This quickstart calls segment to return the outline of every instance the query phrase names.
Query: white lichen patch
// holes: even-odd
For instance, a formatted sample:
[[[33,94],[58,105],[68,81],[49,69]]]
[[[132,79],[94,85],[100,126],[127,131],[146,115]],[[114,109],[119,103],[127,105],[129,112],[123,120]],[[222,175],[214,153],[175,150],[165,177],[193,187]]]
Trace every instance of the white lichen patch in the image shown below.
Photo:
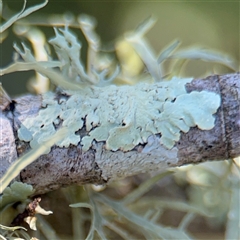
[[[152,84],[144,83],[140,83],[134,86],[120,86],[110,85],[102,88],[94,86],[90,88],[86,88],[77,92],[69,91],[65,91],[69,98],[58,101],[54,98],[54,94],[50,93],[43,95],[43,101],[45,108],[39,111],[38,116],[26,119],[23,123],[32,134],[31,145],[33,147],[44,142],[47,138],[55,133],[55,125],[62,119],[62,125],[67,127],[69,130],[68,136],[56,144],[61,147],[67,147],[71,144],[76,146],[79,142],[83,146],[83,151],[87,151],[92,145],[93,140],[106,142],[105,147],[108,150],[120,150],[127,151],[132,149],[139,144],[146,143],[149,136],[156,134],[161,134],[160,143],[164,145],[166,148],[171,149],[180,137],[180,131],[188,132],[190,128],[196,126],[203,130],[208,130],[214,127],[214,117],[212,116],[217,110],[220,104],[220,96],[214,93],[205,91],[187,93],[184,85],[193,79],[184,79],[174,78],[170,81],[165,81]],[[82,138],[76,132],[85,127],[88,134]],[[22,127],[18,132],[21,140],[30,141],[27,137],[25,138]]]

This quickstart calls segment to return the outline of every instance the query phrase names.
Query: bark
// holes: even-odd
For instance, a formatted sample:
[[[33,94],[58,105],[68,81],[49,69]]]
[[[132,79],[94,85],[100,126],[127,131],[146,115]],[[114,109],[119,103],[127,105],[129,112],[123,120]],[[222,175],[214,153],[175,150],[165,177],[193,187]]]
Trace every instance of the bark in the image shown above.
[[[89,151],[83,153],[80,145],[67,148],[61,148],[53,146],[50,153],[42,156],[23,170],[19,175],[17,180],[30,184],[35,188],[35,194],[40,194],[72,184],[103,184],[116,179],[148,171],[165,169],[169,167],[180,166],[185,164],[196,163],[207,161],[231,159],[240,155],[240,73],[236,73],[220,76],[216,75],[207,77],[206,79],[197,79],[186,85],[187,92],[205,90],[218,93],[221,97],[221,105],[216,114],[215,127],[208,131],[203,131],[197,128],[191,128],[188,133],[181,133],[180,141],[176,143],[174,149],[169,151],[159,144],[159,136],[152,137],[146,145],[138,145],[133,150],[126,152],[116,151],[116,152],[104,150],[104,142],[95,142]],[[19,126],[19,122],[30,116],[36,115],[41,108],[41,96],[26,95],[15,100],[15,108],[13,111],[7,110],[1,112],[0,118],[1,140],[0,138],[1,161],[0,178],[10,164],[29,149],[28,143],[21,142],[17,136],[17,130]]]

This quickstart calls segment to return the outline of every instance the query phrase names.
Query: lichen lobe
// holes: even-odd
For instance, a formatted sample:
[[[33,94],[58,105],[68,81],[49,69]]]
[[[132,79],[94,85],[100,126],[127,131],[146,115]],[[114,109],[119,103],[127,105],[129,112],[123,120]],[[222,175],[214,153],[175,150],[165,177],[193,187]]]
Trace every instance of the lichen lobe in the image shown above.
[[[187,93],[184,85],[193,79],[184,79],[174,78],[170,81],[165,81],[152,84],[146,83],[142,83],[132,86],[120,86],[111,85],[104,87],[97,87],[85,88],[76,92],[74,91],[64,91],[70,98],[57,101],[54,94],[50,92],[43,96],[43,104],[45,108],[40,110],[38,116],[26,119],[23,123],[33,135],[30,141],[31,146],[35,147],[43,142],[55,132],[55,125],[62,119],[62,126],[68,127],[69,132],[67,137],[57,143],[58,147],[67,147],[71,144],[76,145],[80,143],[83,147],[83,151],[87,151],[92,145],[93,140],[106,142],[105,149],[114,151],[118,150],[129,151],[139,144],[143,144],[147,142],[148,137],[154,134],[161,134],[160,143],[170,150],[180,138],[180,131],[188,132],[190,128],[196,126],[203,130],[208,130],[214,127],[214,119],[213,115],[217,110],[220,104],[220,97],[216,93],[204,91]],[[86,126],[87,135],[81,138],[76,132]],[[22,127],[19,131],[20,140],[29,141],[24,135]]]

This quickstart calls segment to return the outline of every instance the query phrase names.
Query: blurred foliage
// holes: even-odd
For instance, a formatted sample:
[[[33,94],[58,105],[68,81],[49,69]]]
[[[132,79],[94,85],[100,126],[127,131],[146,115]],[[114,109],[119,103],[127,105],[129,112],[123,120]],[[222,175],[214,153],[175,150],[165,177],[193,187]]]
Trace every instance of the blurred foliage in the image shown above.
[[[97,193],[95,188],[74,186],[47,194],[44,201],[45,207],[54,211],[54,216],[38,217],[38,231],[28,233],[38,239],[170,239],[190,239],[194,236],[204,239],[222,239],[226,228],[225,239],[239,239],[239,160],[232,161],[209,162],[195,166],[190,166],[174,169],[174,176],[166,176],[167,172],[152,177],[148,174],[143,176],[125,179],[102,189],[103,193]],[[1,67],[5,66],[12,61],[12,43],[18,38],[28,43],[37,61],[45,60],[47,53],[51,51],[48,45],[46,49],[46,38],[53,34],[49,26],[62,26],[68,23],[72,29],[79,27],[75,16],[83,12],[95,16],[100,24],[97,30],[107,44],[101,47],[101,56],[102,69],[116,61],[122,65],[124,78],[118,83],[136,84],[133,82],[129,83],[129,79],[146,72],[145,65],[140,53],[126,43],[124,37],[116,38],[121,34],[132,28],[152,13],[159,18],[157,23],[147,35],[153,49],[158,49],[168,46],[155,58],[159,63],[167,59],[180,42],[168,43],[177,38],[182,40],[184,45],[200,44],[206,45],[212,49],[219,48],[235,58],[236,62],[235,70],[239,65],[239,46],[238,23],[239,11],[238,4],[226,2],[210,3],[191,2],[173,3],[160,2],[156,3],[114,2],[95,2],[75,1],[70,3],[66,1],[56,5],[56,1],[50,1],[43,11],[20,21],[1,35],[2,47],[2,54]],[[163,77],[174,75],[201,77],[215,72],[220,74],[233,71],[228,68],[213,64],[204,64],[194,61],[186,66],[186,60],[178,60],[170,65],[168,60],[164,69]],[[27,240],[31,238],[23,231],[0,226],[1,239],[13,239],[20,236]],[[3,1],[2,19],[8,19],[21,8],[22,2],[14,3]],[[1,78],[8,91],[13,94],[21,92],[14,90],[19,88],[18,81],[9,80],[14,77],[25,79],[31,75],[22,75],[18,73],[7,78]],[[210,58],[208,54],[204,56],[205,50],[190,53],[188,49],[184,52],[180,52],[181,56],[196,58]],[[83,35],[77,33],[83,43],[82,59],[87,59],[86,41]],[[36,92],[41,92],[34,82],[31,88]],[[26,3],[27,6],[41,2],[32,0]],[[20,81],[22,92],[26,91],[24,82]],[[43,39],[39,44],[33,37],[39,34],[37,39]],[[223,55],[217,53],[217,60],[221,60]],[[34,79],[39,79],[43,76],[37,75]],[[137,72],[132,71],[132,63]],[[212,236],[204,235],[212,231]],[[46,50],[43,56],[38,55]],[[101,20],[100,15],[106,17]],[[109,52],[116,49],[116,53]],[[64,14],[67,8],[69,13]],[[45,91],[49,86],[43,87]]]
[[[48,40],[54,35],[53,30],[47,26],[55,23],[55,26],[63,26],[63,19],[73,20],[75,27],[78,28],[76,17],[78,14],[85,13],[93,16],[98,20],[98,24],[96,28],[97,32],[108,47],[113,48],[118,36],[136,26],[144,19],[152,14],[158,18],[154,28],[146,35],[154,49],[158,50],[169,44],[173,40],[177,38],[183,42],[183,47],[191,45],[199,45],[213,49],[218,49],[229,54],[237,61],[239,70],[239,11],[238,2],[230,2],[226,1],[218,2],[185,1],[173,2],[146,2],[106,1],[108,2],[96,1],[77,1],[61,1],[61,4],[56,4],[56,1],[50,0],[48,4],[39,13],[36,12],[24,19],[25,24],[30,24],[43,30]],[[185,69],[180,73],[184,76],[202,77],[214,73],[222,74],[229,72],[228,68],[212,63],[213,64],[196,61],[191,61],[186,66],[186,62],[182,63]],[[2,77],[2,81],[7,91],[11,94],[21,94],[27,91],[26,87],[28,79],[34,76],[33,72],[28,72],[24,73],[13,73]],[[12,28],[6,34],[7,41],[2,42],[2,50],[5,57],[1,59],[0,66],[5,66],[12,62],[13,52],[13,42],[19,43],[19,39],[25,40],[21,35],[15,36]],[[3,10],[2,14],[5,20],[9,18],[19,11],[22,7],[23,1],[12,2],[12,1],[3,0]],[[78,31],[76,33],[83,44],[82,53],[82,58],[86,57],[86,42],[82,34]],[[32,0],[27,2],[27,6],[33,6],[37,3],[44,2],[40,0]],[[30,31],[26,26],[22,33]],[[18,82],[13,80],[18,78]]]
[[[39,239],[49,239],[53,236],[57,239],[194,239],[194,235],[197,239],[224,239],[223,230],[228,223],[225,239],[238,239],[239,207],[239,165],[231,161],[203,163],[198,166],[189,166],[177,169],[174,169],[174,175],[169,175],[170,172],[164,172],[149,178],[148,174],[141,179],[131,178],[126,179],[116,182],[105,188],[100,189],[101,193],[98,192],[94,186],[84,186],[86,187],[74,186],[47,194],[44,204],[54,211],[54,215],[48,217],[48,222],[43,218],[38,218],[38,232],[34,235]],[[69,203],[72,209],[71,218],[67,221],[70,216],[67,207]],[[171,198],[166,193],[166,187],[171,194]],[[185,193],[182,192],[185,187]]]

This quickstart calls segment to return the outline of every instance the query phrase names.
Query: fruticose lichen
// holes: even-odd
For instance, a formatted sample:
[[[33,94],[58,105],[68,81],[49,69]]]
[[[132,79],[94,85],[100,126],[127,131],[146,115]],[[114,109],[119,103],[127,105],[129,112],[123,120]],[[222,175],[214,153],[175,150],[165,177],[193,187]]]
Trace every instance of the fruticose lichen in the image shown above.
[[[140,83],[134,86],[119,86],[111,85],[103,88],[97,87],[93,87],[75,92],[71,91],[63,91],[69,97],[63,97],[59,101],[55,99],[55,95],[50,92],[43,95],[43,103],[44,109],[40,110],[38,116],[26,119],[23,123],[33,135],[30,144],[33,148],[39,145],[56,132],[55,127],[60,122],[69,129],[67,137],[56,144],[61,147],[67,147],[71,144],[76,146],[79,142],[83,147],[83,151],[87,151],[91,146],[93,140],[100,141],[106,141],[106,149],[115,151],[119,149],[126,151],[133,149],[136,145],[146,143],[149,136],[156,134],[161,134],[160,142],[169,149],[173,147],[175,143],[180,137],[180,131],[188,132],[190,128],[196,126],[203,130],[208,130],[214,127],[214,122],[215,118],[212,116],[216,111],[220,104],[220,97],[215,93],[204,91],[187,93],[184,85],[193,79],[184,79],[174,78],[170,81],[165,81],[153,84],[144,83]],[[18,134],[21,140],[28,141],[20,127]],[[85,127],[86,132],[86,136],[82,137],[77,132]]]
[[[56,37],[50,41],[60,61],[37,62],[29,49],[23,44],[23,51],[15,45],[15,49],[25,62],[17,61],[11,66],[3,70],[3,74],[18,70],[28,70],[33,69],[50,78],[61,90],[60,99],[55,98],[55,94],[50,92],[43,95],[43,108],[36,117],[27,119],[22,123],[27,128],[21,127],[18,132],[19,139],[30,142],[31,147],[36,147],[40,145],[56,132],[56,127],[64,126],[68,128],[68,136],[55,144],[60,147],[67,147],[71,144],[76,145],[81,144],[84,152],[92,146],[93,140],[99,142],[103,141],[107,150],[115,151],[119,149],[125,151],[132,150],[136,145],[146,143],[149,136],[160,133],[160,143],[170,150],[180,138],[180,131],[187,133],[190,128],[196,126],[204,131],[214,127],[214,119],[213,115],[217,110],[220,104],[220,97],[214,93],[205,91],[186,93],[185,84],[190,82],[192,78],[182,79],[175,77],[170,80],[163,80],[163,70],[160,65],[171,56],[179,44],[178,40],[170,45],[157,56],[151,48],[144,36],[154,23],[154,19],[150,18],[139,27],[135,32],[125,35],[124,41],[128,42],[141,60],[148,71],[144,71],[137,76],[132,77],[132,82],[137,83],[133,86],[125,85],[118,86],[114,85],[121,78],[123,82],[132,84],[118,65],[103,67],[103,61],[100,56],[100,38],[94,33],[95,21],[91,18],[84,15],[78,18],[79,25],[89,44],[88,53],[89,61],[86,67],[81,63],[81,45],[74,34],[69,31],[68,26],[63,29],[55,29]],[[60,72],[54,68],[59,67]]]

